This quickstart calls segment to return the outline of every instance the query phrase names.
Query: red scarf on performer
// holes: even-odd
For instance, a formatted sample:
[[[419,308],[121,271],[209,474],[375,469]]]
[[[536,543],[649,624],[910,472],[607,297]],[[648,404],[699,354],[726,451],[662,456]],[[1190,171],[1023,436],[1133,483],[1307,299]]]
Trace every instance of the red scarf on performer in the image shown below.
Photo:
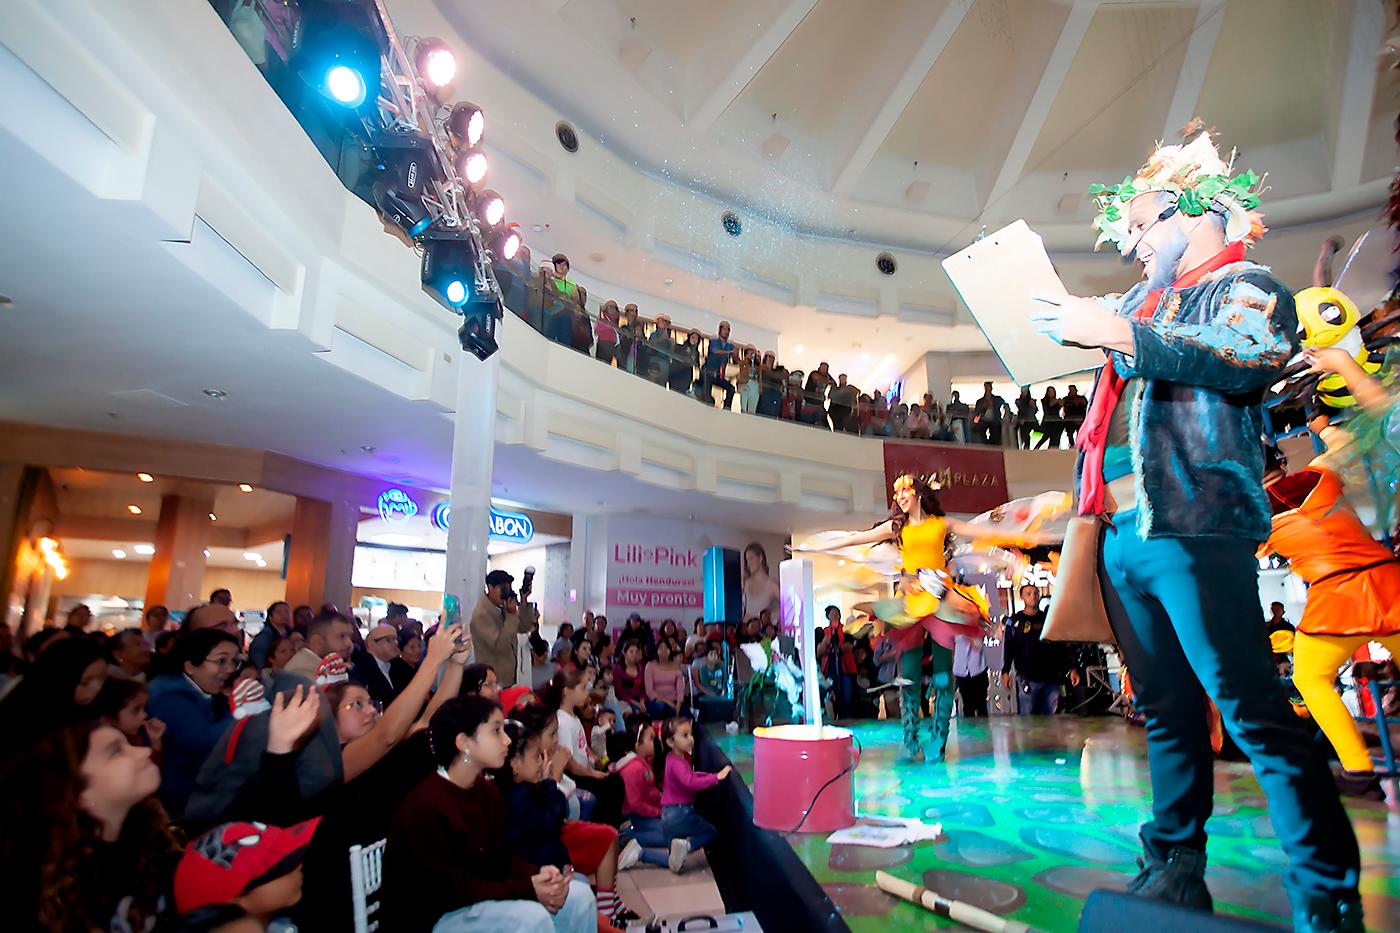
[[[1107,433],[1114,412],[1121,400],[1126,383],[1111,360],[1099,371],[1089,409],[1077,436],[1076,445],[1084,454],[1080,491],[1079,512],[1082,516],[1103,514],[1106,486],[1103,477],[1103,465],[1107,444]],[[1242,261],[1245,255],[1245,243],[1238,242],[1228,246],[1204,263],[1186,272],[1172,283],[1171,288],[1179,290],[1196,285],[1208,274],[1227,265]],[[1157,310],[1163,290],[1158,289],[1149,293],[1141,306],[1132,316],[1135,321],[1149,320]]]

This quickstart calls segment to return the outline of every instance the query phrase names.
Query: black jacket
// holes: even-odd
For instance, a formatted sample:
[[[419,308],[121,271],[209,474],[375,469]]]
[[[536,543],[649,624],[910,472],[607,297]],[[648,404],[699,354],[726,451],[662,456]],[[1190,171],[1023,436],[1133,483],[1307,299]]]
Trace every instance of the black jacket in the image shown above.
[[[395,658],[390,662],[389,678],[385,677],[377,662],[368,652],[361,649],[356,651],[352,657],[353,665],[350,674],[350,679],[364,686],[373,700],[386,707],[405,689],[415,674],[414,668],[401,658]]]

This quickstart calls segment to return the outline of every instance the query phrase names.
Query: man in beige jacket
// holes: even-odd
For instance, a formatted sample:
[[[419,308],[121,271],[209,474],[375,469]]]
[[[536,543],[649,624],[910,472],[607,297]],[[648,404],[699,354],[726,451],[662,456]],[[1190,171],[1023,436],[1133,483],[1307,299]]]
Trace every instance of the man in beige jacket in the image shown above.
[[[513,576],[499,569],[488,573],[485,579],[485,588],[470,616],[469,627],[477,662],[490,665],[495,671],[502,690],[515,686],[517,679],[517,635],[534,630],[535,624],[524,623],[520,614],[508,612],[507,595],[511,590]]]

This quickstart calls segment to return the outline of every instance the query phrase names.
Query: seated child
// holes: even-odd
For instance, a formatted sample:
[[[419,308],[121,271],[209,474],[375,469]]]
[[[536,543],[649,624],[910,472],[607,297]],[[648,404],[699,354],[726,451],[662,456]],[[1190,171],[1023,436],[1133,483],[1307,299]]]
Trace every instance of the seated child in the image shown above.
[[[694,811],[694,801],[697,793],[715,786],[729,776],[733,766],[727,766],[716,773],[697,772],[691,763],[695,744],[692,719],[678,715],[664,722],[661,733],[661,743],[653,762],[654,783],[661,789],[662,828],[671,845],[668,862],[673,873],[680,873],[690,851],[705,847],[717,834],[715,827]]]
[[[670,867],[668,845],[677,852],[677,865],[683,863],[686,854],[679,847],[682,840],[676,839],[674,846],[665,834],[661,822],[661,794],[655,782],[652,765],[656,747],[656,732],[645,713],[628,716],[624,731],[614,734],[610,741],[610,750],[615,761],[610,770],[622,777],[625,790],[623,813],[625,820],[622,827],[623,833],[641,847],[639,857],[644,863]]]
[[[611,734],[615,732],[618,719],[616,712],[610,708],[604,707],[598,711],[596,722],[590,732],[590,745],[594,755],[600,762],[605,764],[609,761],[608,739]]]
[[[506,732],[511,740],[506,767],[496,772],[497,783],[507,794],[506,838],[511,851],[526,862],[560,868],[572,865],[577,871],[594,876],[598,911],[610,922],[636,918],[622,916],[624,908],[616,893],[616,873],[636,863],[641,847],[634,841],[620,857],[617,830],[604,825],[567,819],[568,803],[563,793],[548,775],[543,733],[530,731],[523,723],[512,721],[506,724]]]

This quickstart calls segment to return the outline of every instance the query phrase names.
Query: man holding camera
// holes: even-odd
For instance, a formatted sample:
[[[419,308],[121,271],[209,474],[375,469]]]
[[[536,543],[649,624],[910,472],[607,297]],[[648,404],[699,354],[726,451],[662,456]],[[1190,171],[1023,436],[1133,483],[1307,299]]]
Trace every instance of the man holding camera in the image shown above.
[[[512,590],[513,576],[503,570],[493,570],[486,575],[485,588],[471,614],[469,626],[477,662],[490,665],[495,671],[502,690],[515,686],[517,681],[517,656],[518,634],[527,634],[535,630],[537,623],[533,610],[526,616],[509,608],[515,604],[516,595]],[[528,572],[521,588],[526,596],[533,577]]]

